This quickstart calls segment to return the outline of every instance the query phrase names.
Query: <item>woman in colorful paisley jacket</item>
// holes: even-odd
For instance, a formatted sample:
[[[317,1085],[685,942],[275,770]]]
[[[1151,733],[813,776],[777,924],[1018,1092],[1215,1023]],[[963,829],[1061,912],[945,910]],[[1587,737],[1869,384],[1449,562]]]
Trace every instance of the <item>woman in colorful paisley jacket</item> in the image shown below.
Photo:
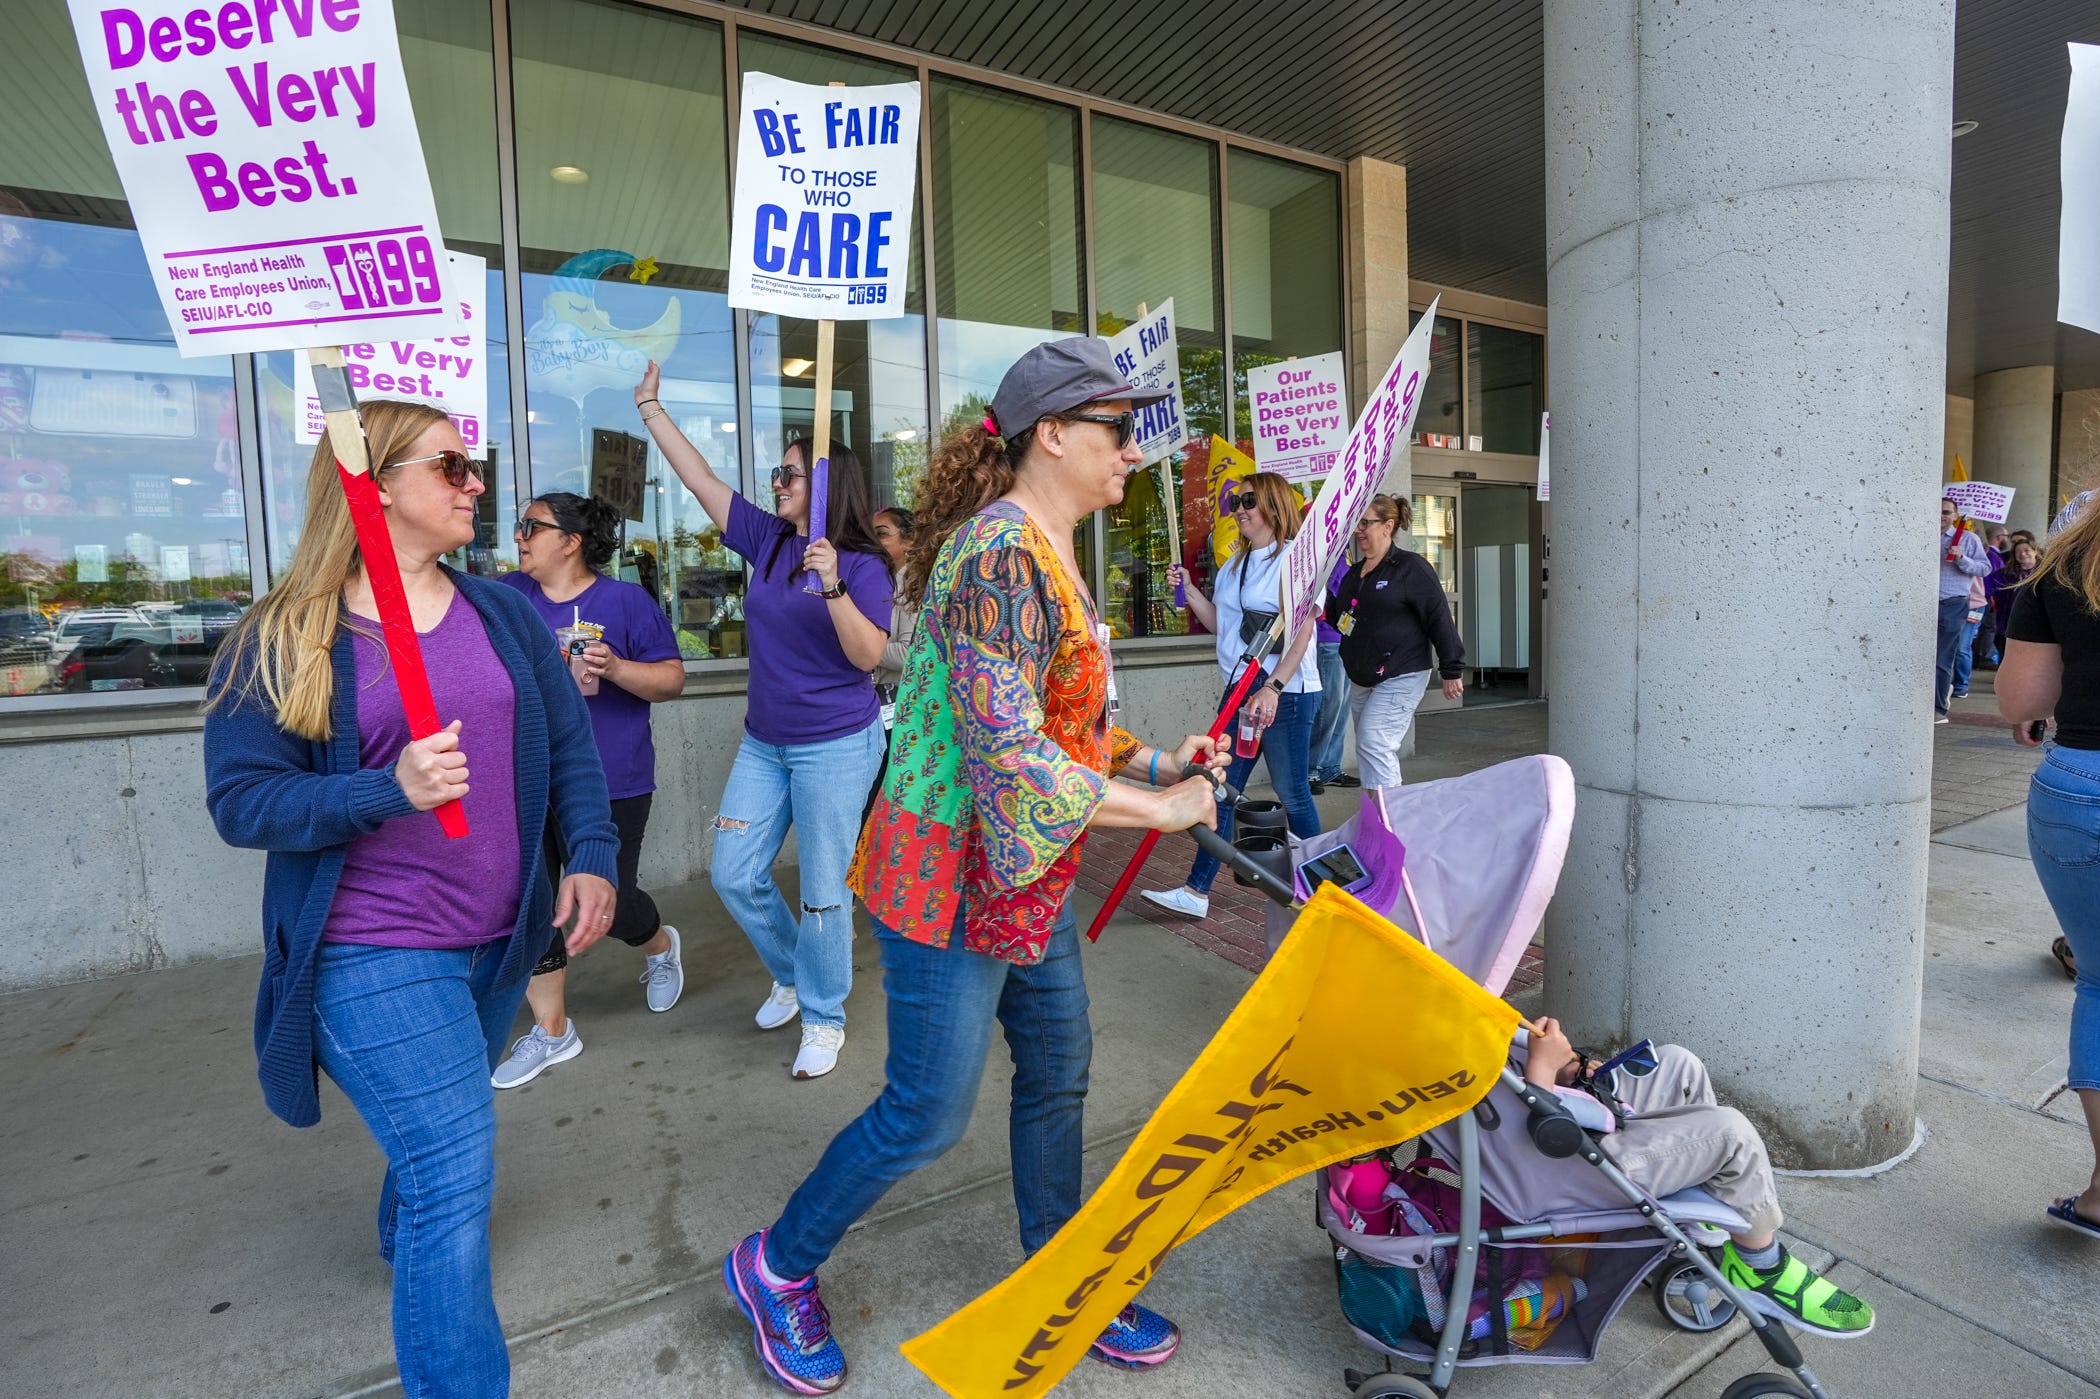
[[[774,1225],[743,1240],[725,1262],[725,1284],[755,1329],[756,1349],[770,1376],[795,1394],[828,1394],[845,1383],[846,1363],[818,1294],[815,1273],[844,1235],[897,1181],[941,1156],[966,1129],[997,1023],[1014,1058],[1010,1140],[1022,1247],[1039,1249],[1080,1206],[1081,1116],[1092,1047],[1077,930],[1069,901],[1089,825],[1177,830],[1216,823],[1211,784],[1200,778],[1177,780],[1187,762],[1225,763],[1210,738],[1191,735],[1172,750],[1151,749],[1117,726],[1107,635],[1072,553],[1073,528],[1093,511],[1121,501],[1125,476],[1139,464],[1134,409],[1160,397],[1132,390],[1101,340],[1079,337],[1036,347],[1005,374],[988,419],[944,440],[923,483],[906,593],[920,615],[900,689],[891,764],[848,878],[870,911],[884,966],[889,1025],[888,1080],[879,1098],[836,1138]],[[1179,1346],[1179,1330],[1155,1313],[1132,1305],[1092,1345],[1096,1358],[1136,1369],[1161,1363]],[[1108,780],[1120,771],[1164,791]]]

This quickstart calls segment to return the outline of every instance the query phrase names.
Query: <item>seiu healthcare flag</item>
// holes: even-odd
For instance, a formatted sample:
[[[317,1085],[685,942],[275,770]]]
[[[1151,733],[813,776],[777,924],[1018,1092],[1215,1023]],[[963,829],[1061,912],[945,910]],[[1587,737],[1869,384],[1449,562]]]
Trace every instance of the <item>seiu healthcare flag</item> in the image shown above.
[[[731,235],[728,304],[733,307],[805,319],[864,320],[903,316],[911,256],[920,114],[919,83],[848,87],[803,84],[756,71],[743,78]]]
[[[426,338],[455,323],[443,242],[403,72],[391,0],[68,0],[88,86],[180,354],[194,356],[333,345],[385,337]]]
[[[905,1355],[951,1396],[1044,1395],[1084,1356],[1090,1343],[1152,1277],[1171,1249],[1270,1188],[1331,1163],[1417,1136],[1482,1100],[1507,1057],[1518,1014],[1363,904],[1327,883],[1306,907],[1274,958],[1079,1213],[1046,1245],[1003,1282],[933,1329],[903,1345]]]

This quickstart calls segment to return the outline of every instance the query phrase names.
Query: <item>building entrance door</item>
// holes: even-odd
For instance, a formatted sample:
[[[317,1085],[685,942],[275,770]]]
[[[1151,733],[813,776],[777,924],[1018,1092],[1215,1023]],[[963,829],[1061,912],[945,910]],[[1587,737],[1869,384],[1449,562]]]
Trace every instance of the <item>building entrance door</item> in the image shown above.
[[[1540,523],[1531,485],[1417,478],[1413,498],[1413,547],[1434,569],[1450,602],[1467,655],[1467,691],[1464,703],[1475,704],[1531,698],[1539,695],[1543,669],[1538,663]],[[1431,684],[1420,707],[1428,712],[1457,707]]]

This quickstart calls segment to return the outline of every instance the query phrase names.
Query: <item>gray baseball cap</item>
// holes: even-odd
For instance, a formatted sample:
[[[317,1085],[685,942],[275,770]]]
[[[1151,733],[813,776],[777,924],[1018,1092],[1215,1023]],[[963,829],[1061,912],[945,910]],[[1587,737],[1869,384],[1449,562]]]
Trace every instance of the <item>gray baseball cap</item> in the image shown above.
[[[1126,399],[1136,408],[1170,397],[1166,390],[1135,390],[1117,366],[1107,341],[1094,337],[1076,336],[1039,345],[1028,351],[1006,372],[992,401],[992,420],[1001,435],[1014,436],[1026,431],[1047,414],[1072,412],[1102,401]]]

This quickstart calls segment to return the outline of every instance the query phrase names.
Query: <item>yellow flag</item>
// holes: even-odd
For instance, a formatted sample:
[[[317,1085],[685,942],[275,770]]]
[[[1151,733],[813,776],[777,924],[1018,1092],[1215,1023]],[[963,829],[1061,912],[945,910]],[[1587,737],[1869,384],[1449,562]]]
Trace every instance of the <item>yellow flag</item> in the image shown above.
[[[1306,907],[1275,957],[1137,1136],[1109,1177],[1055,1237],[1004,1281],[902,1349],[906,1356],[950,1396],[1031,1398],[1048,1392],[1084,1355],[1091,1342],[1143,1287],[1173,1248],[1268,1189],[1334,1162],[1417,1136],[1469,1109],[1486,1094],[1507,1057],[1518,1013],[1361,903],[1327,883]]]
[[[1951,475],[1951,481],[1956,483],[1967,482],[1971,479],[1968,471],[1959,454],[1955,454]]]
[[[1218,436],[1213,435],[1210,444],[1210,463],[1208,486],[1213,523],[1211,541],[1214,567],[1222,568],[1238,545],[1239,533],[1234,517],[1220,508],[1223,495],[1229,484],[1251,477],[1258,469],[1253,458]]]

